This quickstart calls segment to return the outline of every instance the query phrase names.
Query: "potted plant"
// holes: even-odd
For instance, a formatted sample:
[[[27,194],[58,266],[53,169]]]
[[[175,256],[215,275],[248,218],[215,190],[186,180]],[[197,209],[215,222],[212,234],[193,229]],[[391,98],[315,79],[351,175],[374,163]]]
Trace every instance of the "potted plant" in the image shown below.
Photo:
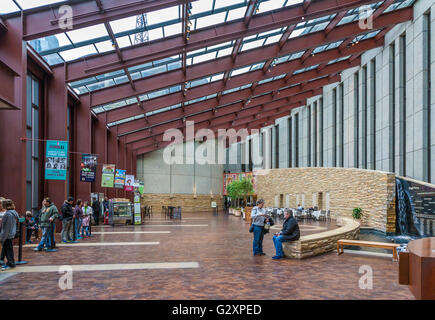
[[[235,201],[239,204],[241,199],[244,199],[244,203],[246,203],[247,196],[253,193],[254,192],[252,184],[248,179],[243,179],[241,180],[236,180],[231,183],[227,186],[227,193],[230,198]],[[235,216],[241,216],[241,214],[240,205],[233,211],[233,212]]]
[[[354,208],[353,211],[352,215],[354,219],[361,219],[362,215],[362,209],[358,207],[359,208]]]

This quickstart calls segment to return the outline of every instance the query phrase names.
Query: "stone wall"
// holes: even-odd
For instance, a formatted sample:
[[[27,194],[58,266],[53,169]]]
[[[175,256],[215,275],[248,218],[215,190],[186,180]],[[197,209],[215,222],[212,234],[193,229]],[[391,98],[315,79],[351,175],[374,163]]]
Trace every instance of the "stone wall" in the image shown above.
[[[172,196],[168,194],[143,194],[141,199],[142,205],[153,206],[153,213],[162,213],[162,206],[182,206],[182,212],[212,212],[214,208],[211,208],[211,202],[216,202],[219,210],[223,210],[223,198],[219,195],[196,195],[196,197],[191,194],[173,194]]]
[[[287,242],[283,243],[283,251],[285,256],[291,258],[301,259],[318,255],[332,251],[337,248],[337,241],[340,239],[356,239],[359,233],[360,226],[359,222],[349,218],[343,218],[336,221],[340,228],[306,236],[302,236],[299,241]]]
[[[278,206],[296,208],[299,202],[306,208],[317,205],[321,209],[330,210],[332,219],[344,217],[352,217],[352,210],[357,207],[363,208],[363,215],[361,221],[362,226],[376,229],[385,232],[395,232],[396,219],[395,208],[395,175],[391,173],[351,168],[292,168],[288,169],[274,169],[257,176],[257,190],[258,198],[263,198],[266,202],[266,207],[276,207],[275,201],[278,200]]]

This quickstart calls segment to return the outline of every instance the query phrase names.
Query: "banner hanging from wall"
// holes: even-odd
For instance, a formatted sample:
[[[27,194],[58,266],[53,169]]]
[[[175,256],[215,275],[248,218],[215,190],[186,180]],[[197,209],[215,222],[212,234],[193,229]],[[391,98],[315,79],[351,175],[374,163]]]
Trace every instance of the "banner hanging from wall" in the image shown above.
[[[115,179],[114,184],[115,188],[124,188],[125,181],[126,177],[126,170],[116,169]]]
[[[134,175],[126,175],[126,179],[124,189],[126,191],[133,191],[134,187],[133,186],[135,180]]]
[[[141,182],[140,183],[138,190],[141,195],[144,193],[144,184],[145,183]]]
[[[114,183],[115,165],[113,164],[105,164],[103,165],[102,176],[102,187],[108,187],[112,188],[114,187]]]
[[[46,151],[45,174],[45,180],[66,180],[67,166],[68,146],[68,142],[64,141],[48,140],[46,143]]]
[[[80,181],[85,182],[95,182],[97,163],[97,156],[89,154],[83,154],[82,157],[81,166],[80,177]]]

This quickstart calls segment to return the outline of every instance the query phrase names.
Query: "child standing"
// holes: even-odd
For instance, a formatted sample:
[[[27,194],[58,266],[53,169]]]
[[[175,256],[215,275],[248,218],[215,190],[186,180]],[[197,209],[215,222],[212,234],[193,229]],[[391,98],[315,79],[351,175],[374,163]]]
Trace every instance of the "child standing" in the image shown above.
[[[26,244],[32,243],[31,239],[32,233],[35,229],[35,222],[32,214],[30,211],[26,211],[25,223],[26,229]]]
[[[86,231],[86,236],[88,237],[90,236],[89,231],[90,218],[92,214],[92,209],[89,205],[89,201],[85,201],[83,209],[83,213],[82,230],[82,238],[84,238],[84,234]]]

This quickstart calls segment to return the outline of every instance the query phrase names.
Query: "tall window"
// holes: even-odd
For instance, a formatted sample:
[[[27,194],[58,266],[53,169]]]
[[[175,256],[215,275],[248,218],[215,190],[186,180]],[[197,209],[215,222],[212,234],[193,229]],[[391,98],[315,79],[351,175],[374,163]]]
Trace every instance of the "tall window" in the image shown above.
[[[323,131],[323,98],[320,98],[318,107],[319,121],[319,166],[322,167],[323,167],[323,136],[324,138]]]
[[[426,151],[425,159],[423,160],[424,168],[424,177],[427,182],[431,182],[431,143],[432,145],[431,136],[431,40],[431,14],[429,10],[424,16],[423,41],[423,86],[425,86],[423,92],[423,107],[424,113],[426,117],[425,120],[424,131],[424,147]]]
[[[401,162],[399,172],[400,175],[405,176],[406,174],[406,34],[403,34],[399,40],[400,50],[399,85],[400,99],[399,104],[400,102],[399,124],[399,137],[400,145],[399,150],[401,157]]]
[[[339,131],[339,135],[340,143],[339,141],[340,146],[339,150],[340,154],[339,157],[340,167],[344,167],[344,86],[342,82],[339,86],[339,99],[340,117],[339,122],[340,120]]]
[[[279,168],[279,124],[278,124],[276,125],[275,126],[275,168]]]
[[[362,167],[367,170],[367,163],[368,159],[367,156],[368,150],[367,145],[368,147],[367,139],[368,141],[367,123],[367,119],[368,99],[367,101],[368,89],[367,85],[368,77],[367,66],[362,67],[362,119],[361,123],[362,135]]]
[[[307,110],[308,112],[307,131],[307,167],[310,167],[311,165],[311,138],[312,140],[311,133],[311,106],[308,106]]]
[[[288,119],[288,167],[291,168],[292,166],[292,146],[293,148],[292,139],[292,119],[290,116]]]
[[[333,148],[332,155],[332,166],[335,167],[337,166],[337,90],[338,89],[334,88],[332,94],[332,132],[333,130],[332,137],[332,144]]]
[[[317,130],[318,132],[317,123],[317,119],[318,115],[317,110],[318,106],[317,102],[314,102],[313,107],[313,163],[313,167],[317,167]]]
[[[396,82],[396,74],[395,70],[396,62],[395,46],[393,41],[393,43],[390,47],[390,68],[389,72],[390,82],[389,80],[390,90],[389,94],[390,96],[390,105],[389,112],[390,110],[389,133],[391,143],[389,147],[390,148],[389,152],[390,156],[390,168],[389,168],[391,172],[395,172],[395,147],[396,143],[395,136],[395,124],[396,102],[395,94]]]
[[[32,211],[35,215],[39,209],[39,150],[39,119],[40,97],[40,89],[41,91],[39,80],[31,74],[27,74],[27,92],[26,115],[26,136],[29,140],[27,141],[26,148],[26,209]]]
[[[376,171],[376,59],[371,60],[371,118],[371,155],[372,169]]]
[[[295,167],[299,167],[299,113],[295,115],[295,140],[294,138],[295,144],[295,155],[294,153],[295,161]]]
[[[354,75],[354,167],[358,169],[359,163],[359,110],[360,112],[359,103],[359,74],[357,71]]]

